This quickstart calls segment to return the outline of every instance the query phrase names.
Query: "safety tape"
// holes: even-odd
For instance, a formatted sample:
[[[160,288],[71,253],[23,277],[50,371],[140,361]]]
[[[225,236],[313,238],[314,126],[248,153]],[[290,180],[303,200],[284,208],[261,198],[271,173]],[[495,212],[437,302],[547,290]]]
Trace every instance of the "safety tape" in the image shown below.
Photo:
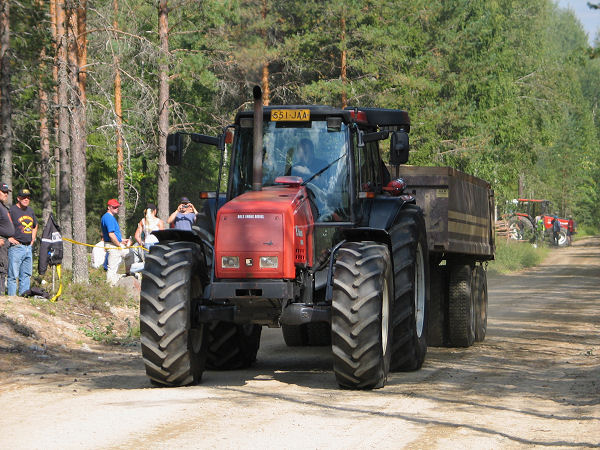
[[[61,264],[57,264],[56,268],[59,281],[59,287],[56,293],[50,300],[50,302],[55,302],[59,298],[62,293],[62,287],[63,289],[62,280],[62,271]],[[85,246],[95,248],[97,245],[93,245],[76,241],[68,238],[62,237],[62,240],[69,242],[73,244]],[[140,248],[146,251],[150,251],[148,249],[142,246],[129,246],[131,247],[126,247],[127,249],[132,248]]]
[[[97,246],[95,245],[89,244],[76,241],[68,238],[62,237],[62,240],[75,244],[94,248]],[[124,247],[127,249],[140,248],[146,251],[150,251],[148,249],[143,246],[134,246]]]
[[[61,264],[57,264],[59,265],[56,265],[57,274],[59,279],[59,286],[58,290],[54,296],[50,299],[50,302],[56,302],[56,301],[60,296],[62,292],[62,279],[61,274],[62,270],[61,268]]]

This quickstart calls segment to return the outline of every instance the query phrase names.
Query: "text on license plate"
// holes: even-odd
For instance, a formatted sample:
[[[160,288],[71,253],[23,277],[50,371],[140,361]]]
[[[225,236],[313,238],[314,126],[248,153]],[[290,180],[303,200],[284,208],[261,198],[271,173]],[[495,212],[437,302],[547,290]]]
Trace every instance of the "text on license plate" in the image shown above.
[[[306,109],[285,109],[281,110],[279,109],[275,109],[271,111],[271,121],[310,121],[310,110]]]

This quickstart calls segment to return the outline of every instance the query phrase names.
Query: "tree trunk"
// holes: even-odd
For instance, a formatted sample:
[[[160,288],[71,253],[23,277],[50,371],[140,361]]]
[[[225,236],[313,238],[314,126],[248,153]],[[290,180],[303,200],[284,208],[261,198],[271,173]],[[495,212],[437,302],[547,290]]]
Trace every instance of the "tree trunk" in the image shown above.
[[[118,217],[119,225],[121,230],[125,230],[126,224],[126,209],[124,183],[123,148],[122,121],[122,98],[121,87],[120,64],[118,53],[116,51],[113,56],[114,74],[114,110],[116,125],[116,143],[117,165],[117,190],[118,200],[121,205]],[[113,28],[118,31],[118,0],[113,0]],[[115,41],[119,36],[115,33]]]
[[[45,224],[52,210],[51,199],[51,190],[50,151],[50,144],[48,122],[48,113],[49,107],[48,94],[41,75],[38,80],[38,85],[40,116],[39,130],[40,136],[40,153],[41,157],[40,164],[41,190],[42,218],[42,223]],[[42,49],[40,56],[40,63],[41,73],[45,73],[46,65],[44,61],[46,56],[45,49]]]
[[[345,16],[342,15],[341,22],[341,72],[342,92],[341,96],[342,108],[346,108],[348,104],[347,95],[347,59],[346,36],[346,21]]]
[[[71,89],[71,104],[72,170],[72,180],[73,232],[74,241],[87,243],[86,216],[86,150],[87,144],[85,111],[86,107],[86,80],[85,67],[87,62],[86,13],[87,4],[85,0],[79,0],[78,10],[72,9],[70,17],[71,28],[74,32],[69,34],[69,54]],[[87,248],[82,245],[73,245],[73,281],[79,283],[89,283],[89,276],[87,254]]]
[[[12,143],[13,139],[12,120],[11,93],[10,52],[10,13],[8,0],[0,0],[0,103],[1,101],[0,111],[2,148],[1,153],[0,170],[1,182],[5,182],[12,187]],[[12,196],[8,196],[7,204],[12,204]]]
[[[169,129],[168,107],[169,93],[168,75],[169,69],[168,22],[168,13],[167,0],[160,0],[158,13],[159,19],[158,23],[160,42],[160,48],[161,54],[159,66],[159,108],[158,129],[159,133],[158,140],[158,155],[157,184],[158,214],[160,218],[166,221],[169,215],[169,168],[166,162],[166,142]]]
[[[54,62],[52,71],[54,86],[52,97],[53,107],[55,111],[58,107],[58,66],[58,35],[57,28],[58,19],[57,0],[50,0],[50,15],[51,23],[52,45],[54,52]],[[53,131],[54,139],[53,143],[54,163],[54,188],[55,206],[58,213],[61,211],[59,190],[60,182],[60,170],[59,166],[60,160],[60,146],[56,144],[59,142],[58,121],[59,114],[55,113],[53,115]]]
[[[269,61],[264,61],[262,68],[262,77],[261,84],[263,95],[263,105],[268,106],[270,102],[270,96],[269,73]],[[267,0],[263,0],[262,5],[262,14],[263,24],[266,20],[268,11],[267,4]],[[265,48],[268,48],[267,35],[266,31],[263,25],[261,32],[264,42]]]
[[[67,67],[67,58],[66,13],[63,2],[58,1],[57,6],[57,32],[58,96],[58,138],[60,150],[60,183],[59,187],[60,207],[59,213],[61,230],[63,237],[72,238],[72,217],[69,182],[71,177],[69,152],[70,148],[68,97],[69,81]],[[72,270],[72,245],[65,240],[62,265],[67,270]]]

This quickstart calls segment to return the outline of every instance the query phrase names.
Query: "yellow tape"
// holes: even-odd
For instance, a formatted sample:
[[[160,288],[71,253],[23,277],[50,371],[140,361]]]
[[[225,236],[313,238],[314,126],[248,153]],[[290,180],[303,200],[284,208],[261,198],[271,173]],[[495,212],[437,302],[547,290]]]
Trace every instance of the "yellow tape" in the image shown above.
[[[72,240],[68,238],[62,237],[62,240],[75,244],[79,245],[86,246],[94,248],[97,246]],[[137,245],[139,246],[134,246],[124,247],[127,248],[141,248],[146,251],[150,251],[149,250],[142,246],[141,246]]]
[[[58,264],[56,267],[59,280],[59,287],[57,293],[49,300],[52,302],[56,302],[56,301],[60,296],[62,292],[62,283],[61,272],[62,272],[61,268],[61,264]]]

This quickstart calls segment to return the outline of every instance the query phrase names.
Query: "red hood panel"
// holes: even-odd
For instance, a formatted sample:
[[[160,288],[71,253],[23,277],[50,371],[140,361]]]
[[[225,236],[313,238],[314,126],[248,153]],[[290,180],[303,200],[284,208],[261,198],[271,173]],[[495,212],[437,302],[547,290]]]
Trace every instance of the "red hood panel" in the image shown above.
[[[247,192],[225,204],[218,212],[215,239],[215,275],[219,278],[282,278],[293,279],[296,275],[295,265],[298,248],[297,227],[302,227],[305,233],[301,242],[307,255],[312,248],[312,243],[308,244],[309,238],[306,229],[308,224],[312,224],[312,218],[304,187],[272,187],[257,191]],[[278,268],[260,268],[260,260],[261,256],[276,256],[278,260]],[[221,268],[222,257],[239,257],[239,268]]]

